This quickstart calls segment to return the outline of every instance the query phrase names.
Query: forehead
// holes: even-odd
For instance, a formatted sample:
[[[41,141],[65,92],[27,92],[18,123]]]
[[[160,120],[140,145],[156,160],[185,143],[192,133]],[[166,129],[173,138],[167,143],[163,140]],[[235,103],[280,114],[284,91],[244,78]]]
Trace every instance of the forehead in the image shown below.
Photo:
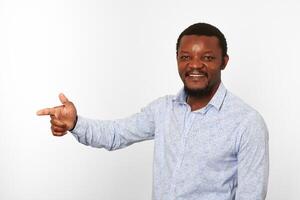
[[[206,49],[218,51],[221,50],[221,47],[220,47],[218,38],[214,36],[206,36],[190,35],[186,35],[182,37],[180,42],[179,49],[180,50],[198,49],[198,50],[202,49]]]

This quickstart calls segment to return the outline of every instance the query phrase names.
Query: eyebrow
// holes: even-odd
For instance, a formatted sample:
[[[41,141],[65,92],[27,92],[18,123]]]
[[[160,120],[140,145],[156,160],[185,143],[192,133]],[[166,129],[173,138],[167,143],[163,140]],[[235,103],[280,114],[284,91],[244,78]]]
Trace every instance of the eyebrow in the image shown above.
[[[187,51],[179,51],[179,53],[190,53]]]

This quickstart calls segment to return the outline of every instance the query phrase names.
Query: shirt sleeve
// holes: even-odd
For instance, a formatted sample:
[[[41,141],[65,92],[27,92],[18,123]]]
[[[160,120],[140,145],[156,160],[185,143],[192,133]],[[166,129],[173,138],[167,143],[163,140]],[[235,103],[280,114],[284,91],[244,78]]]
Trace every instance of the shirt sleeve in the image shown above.
[[[127,118],[115,120],[98,120],[90,119],[79,116],[75,128],[71,132],[76,139],[82,144],[94,147],[100,148],[104,148],[110,151],[126,147],[136,142],[153,139],[155,130],[154,121],[155,106],[153,102],[139,112]]]
[[[236,200],[263,200],[266,198],[268,183],[269,161],[268,133],[266,125],[262,117],[257,113],[253,114],[245,121],[245,125],[240,138],[239,150],[237,155],[238,159],[238,184],[236,194]]]

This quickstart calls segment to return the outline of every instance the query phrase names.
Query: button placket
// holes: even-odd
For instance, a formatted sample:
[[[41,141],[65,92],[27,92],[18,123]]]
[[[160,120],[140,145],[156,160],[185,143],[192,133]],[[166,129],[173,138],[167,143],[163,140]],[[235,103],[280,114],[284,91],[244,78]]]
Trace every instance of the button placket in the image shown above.
[[[191,112],[191,110],[188,104],[186,104],[186,110],[184,119],[184,123],[181,131],[182,133],[182,137],[180,146],[180,150],[176,164],[176,166],[174,169],[172,180],[172,182],[170,191],[170,200],[174,199],[175,198],[176,186],[176,179],[182,163],[183,162],[186,144],[186,139],[187,141],[188,134],[192,127],[194,119],[195,119],[195,114]]]

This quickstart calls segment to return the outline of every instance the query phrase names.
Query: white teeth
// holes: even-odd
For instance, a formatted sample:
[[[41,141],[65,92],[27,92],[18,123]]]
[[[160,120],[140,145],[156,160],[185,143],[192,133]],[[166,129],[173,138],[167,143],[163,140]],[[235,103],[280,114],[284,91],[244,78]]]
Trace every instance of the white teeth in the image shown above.
[[[205,75],[201,74],[189,74],[189,76],[196,77],[201,77]]]

